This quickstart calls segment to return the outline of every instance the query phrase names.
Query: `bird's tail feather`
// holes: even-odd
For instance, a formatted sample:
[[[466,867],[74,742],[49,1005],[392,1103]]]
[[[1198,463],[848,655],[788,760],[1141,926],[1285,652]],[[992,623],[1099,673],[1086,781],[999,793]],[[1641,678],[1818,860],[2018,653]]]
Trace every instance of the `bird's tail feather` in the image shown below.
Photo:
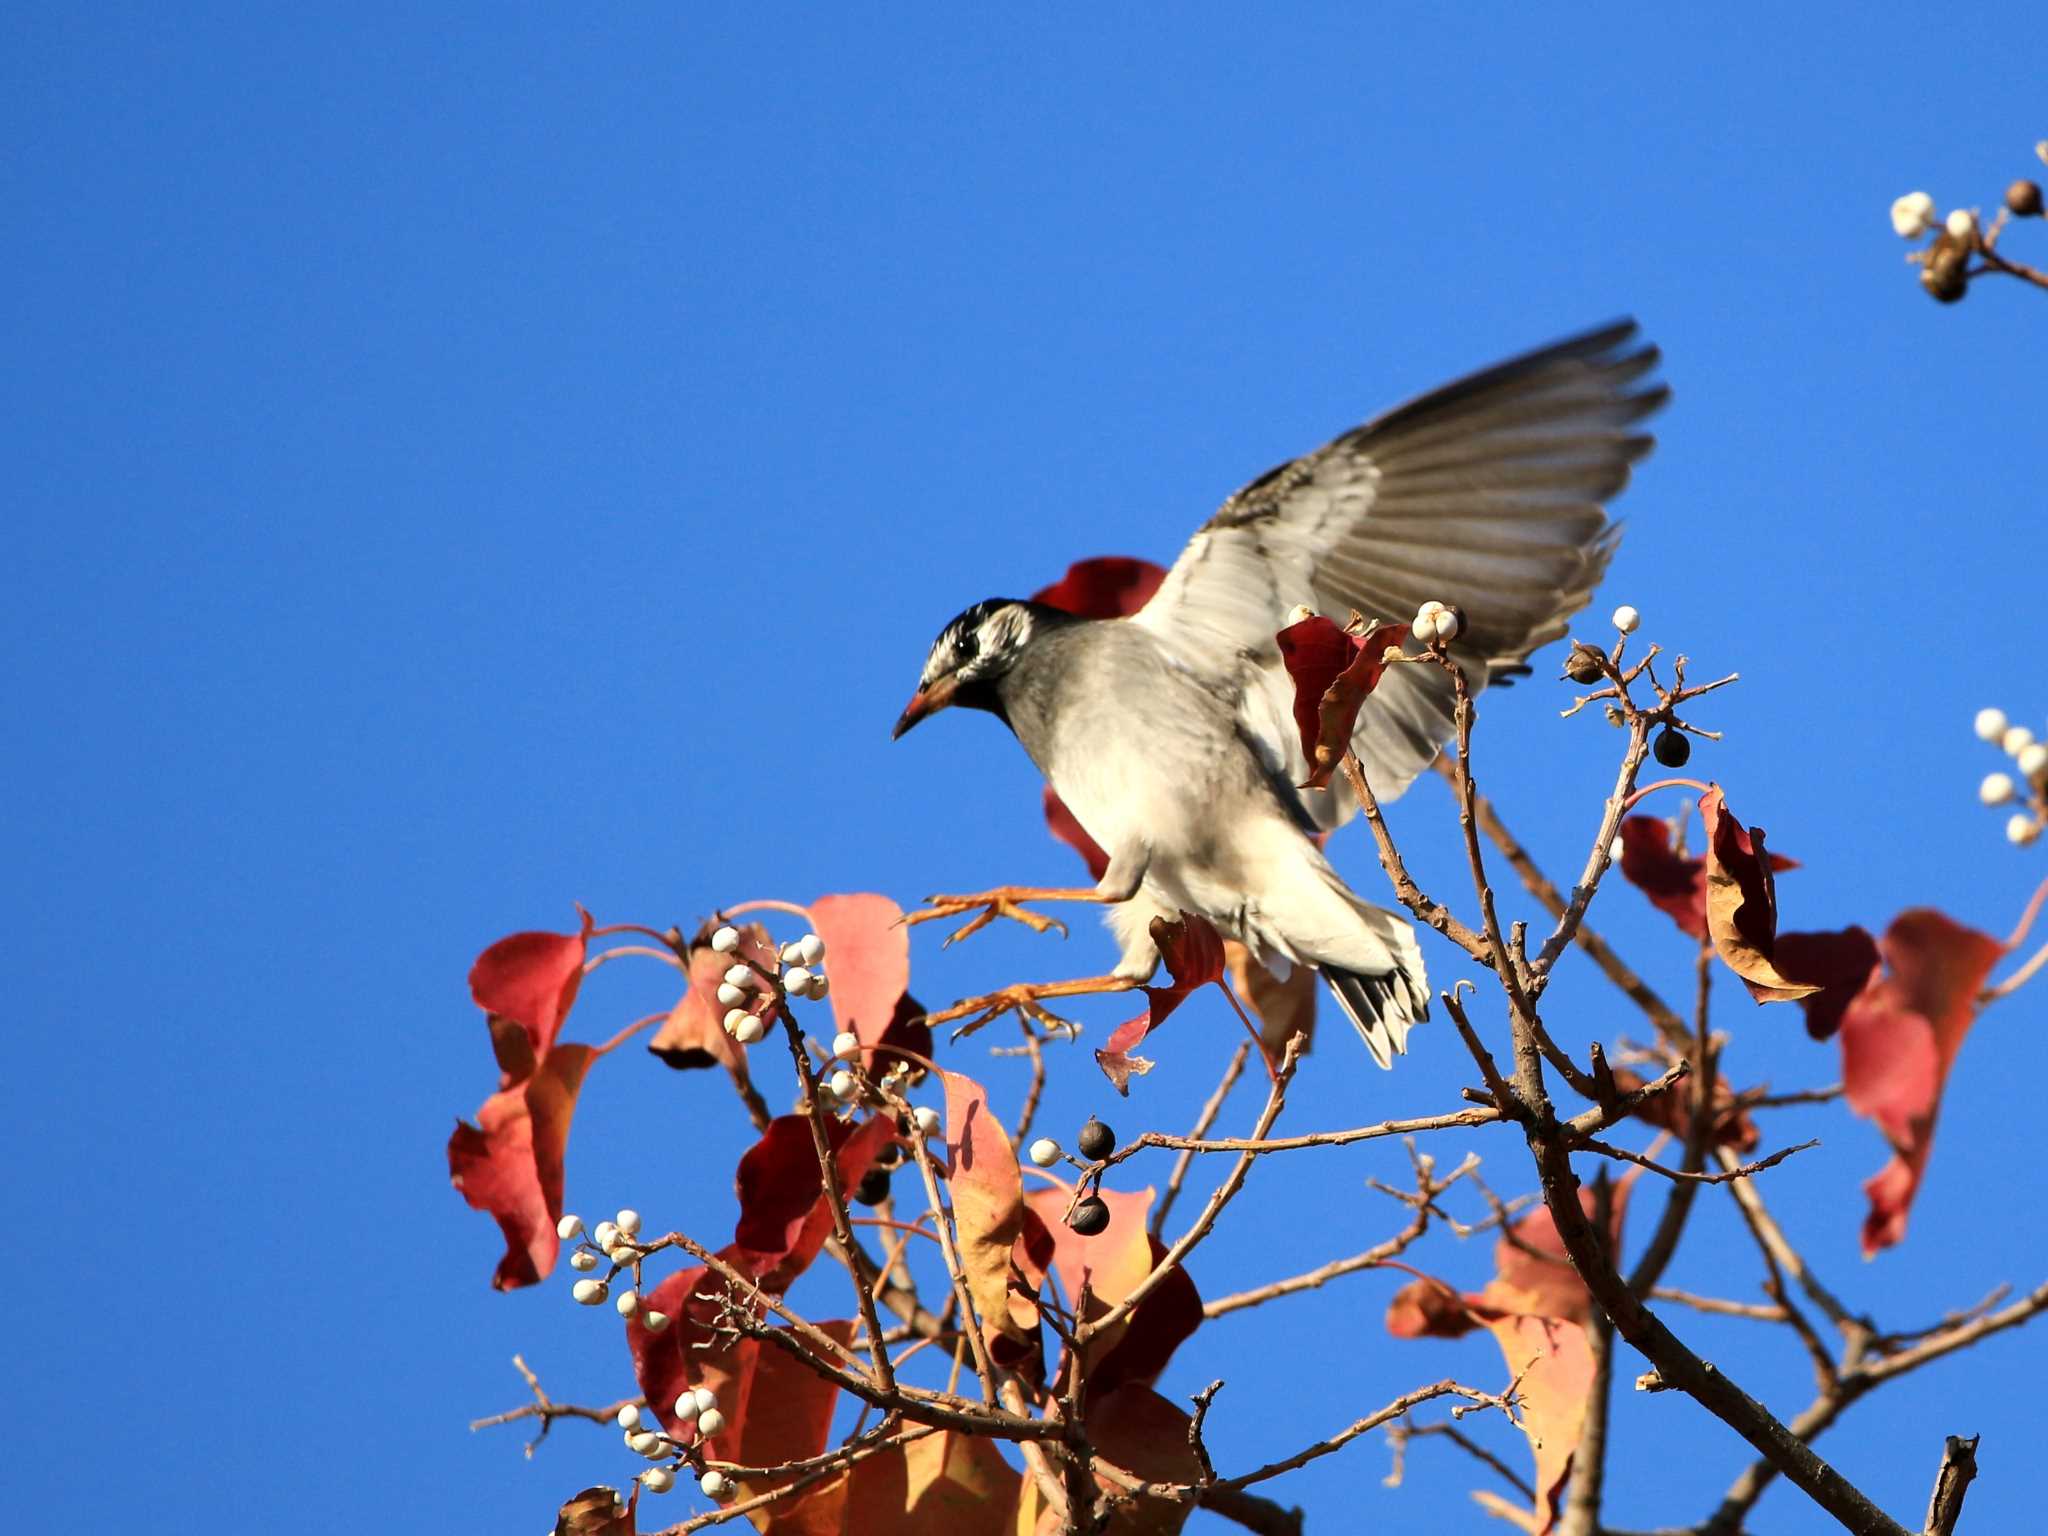
[[[1410,1028],[1428,1017],[1427,992],[1420,976],[1400,967],[1382,974],[1368,975],[1325,964],[1319,971],[1379,1067],[1390,1070],[1395,1054],[1405,1054]]]

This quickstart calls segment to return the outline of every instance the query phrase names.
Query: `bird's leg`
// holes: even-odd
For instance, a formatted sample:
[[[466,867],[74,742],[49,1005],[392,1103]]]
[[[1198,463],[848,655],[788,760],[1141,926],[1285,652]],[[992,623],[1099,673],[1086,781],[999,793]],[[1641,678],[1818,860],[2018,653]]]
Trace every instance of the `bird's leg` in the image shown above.
[[[981,996],[964,999],[947,1008],[924,1016],[927,1024],[934,1027],[965,1019],[950,1037],[957,1040],[1008,1012],[1015,1012],[1072,1038],[1078,1028],[1073,1022],[1055,1014],[1043,1006],[1044,999],[1104,994],[1130,990],[1140,985],[1140,978],[1113,975],[1043,983],[1017,983]]]
[[[1134,845],[1117,851],[1097,885],[1091,888],[1055,888],[1006,886],[971,895],[933,895],[926,898],[927,908],[904,917],[906,926],[975,912],[973,917],[945,940],[947,947],[981,930],[1000,916],[1015,920],[1041,933],[1057,928],[1064,938],[1068,931],[1061,921],[1023,908],[1020,902],[1057,900],[1116,905],[1132,898],[1140,888],[1150,861],[1150,848]]]
[[[1025,901],[1068,901],[1101,902],[1107,900],[1093,888],[1054,888],[1006,886],[971,895],[931,895],[926,898],[926,908],[907,915],[903,920],[906,925],[955,917],[972,911],[975,915],[945,940],[946,946],[972,935],[1000,917],[1015,920],[1041,933],[1055,928],[1065,937],[1066,924],[1018,905]]]

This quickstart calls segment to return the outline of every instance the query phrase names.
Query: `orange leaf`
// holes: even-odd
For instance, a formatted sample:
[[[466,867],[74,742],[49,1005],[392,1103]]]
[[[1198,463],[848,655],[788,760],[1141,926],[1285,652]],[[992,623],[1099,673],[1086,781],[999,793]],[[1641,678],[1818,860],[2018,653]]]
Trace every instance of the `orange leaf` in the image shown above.
[[[1592,1299],[1568,1258],[1548,1207],[1538,1204],[1516,1220],[1507,1234],[1497,1240],[1495,1250],[1496,1276],[1474,1300],[1483,1305],[1511,1311],[1583,1322],[1591,1315]],[[1634,1181],[1633,1173],[1609,1188],[1609,1251],[1618,1251],[1628,1195]],[[1583,1184],[1577,1194],[1589,1222],[1595,1218],[1597,1207],[1595,1189]]]
[[[1518,1314],[1497,1316],[1487,1323],[1500,1347],[1512,1379],[1518,1376],[1523,1428],[1536,1462],[1536,1536],[1547,1536],[1557,1519],[1563,1490],[1582,1431],[1586,1406],[1593,1386],[1595,1361],[1584,1329],[1579,1323],[1553,1318]]]
[[[966,1076],[945,1070],[947,1176],[964,1274],[986,1338],[993,1342],[998,1334],[1017,1344],[1025,1343],[1027,1330],[1013,1315],[1008,1299],[1012,1249],[1022,1229],[1024,1204],[1019,1168],[1009,1139],[990,1109],[985,1088]]]
[[[1318,985],[1314,968],[1303,965],[1293,966],[1284,982],[1253,958],[1248,948],[1234,940],[1226,940],[1227,971],[1232,986],[1252,1015],[1260,1021],[1260,1046],[1269,1063],[1278,1063],[1289,1038],[1300,1033],[1304,1038],[1304,1049],[1313,1033]]]
[[[2005,949],[1998,939],[1961,925],[1936,910],[1923,908],[1902,913],[1888,928],[1880,944],[1887,970],[1847,1007],[1840,1033],[1846,1095],[1852,1110],[1874,1121],[1894,1150],[1893,1159],[1863,1186],[1871,1204],[1861,1235],[1866,1258],[1900,1241],[1925,1170],[1945,1082],[1977,1010],[1977,995]]]
[[[1111,1211],[1107,1227],[1093,1237],[1078,1234],[1062,1219],[1071,1195],[1065,1188],[1039,1189],[1026,1197],[1029,1211],[1042,1221],[1052,1245],[1051,1266],[1070,1307],[1076,1304],[1084,1283],[1090,1297],[1080,1321],[1094,1321],[1130,1295],[1155,1270],[1166,1249],[1146,1228],[1155,1192],[1149,1187],[1139,1192],[1097,1191]],[[1202,1323],[1201,1298],[1184,1268],[1178,1268],[1147,1295],[1127,1320],[1090,1341],[1087,1351],[1089,1391],[1106,1392],[1127,1381],[1149,1386],[1160,1375],[1175,1349]]]
[[[1406,1339],[1424,1337],[1458,1338],[1480,1326],[1465,1298],[1443,1282],[1427,1276],[1421,1276],[1403,1285],[1390,1300],[1385,1317],[1385,1329],[1393,1337]]]
[[[862,1536],[963,1536],[967,1533],[1008,1531],[1022,1480],[989,1439],[948,1430],[920,1435],[903,1446],[874,1454],[793,1499],[769,1506],[763,1530],[774,1536],[836,1536],[856,1531]]]

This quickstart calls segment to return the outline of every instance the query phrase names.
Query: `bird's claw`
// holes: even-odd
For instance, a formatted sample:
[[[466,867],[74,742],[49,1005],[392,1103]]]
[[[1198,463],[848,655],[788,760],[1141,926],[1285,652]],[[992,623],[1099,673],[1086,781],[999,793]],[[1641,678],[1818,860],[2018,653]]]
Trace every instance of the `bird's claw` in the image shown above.
[[[971,895],[933,895],[926,898],[927,908],[907,915],[903,920],[906,926],[933,920],[954,918],[971,912],[975,915],[946,938],[942,947],[947,947],[985,928],[998,918],[1014,920],[1039,933],[1056,930],[1065,938],[1068,933],[1066,925],[1057,919],[1021,906],[1010,891],[998,890]]]
[[[1007,1013],[1014,1012],[1070,1039],[1078,1037],[1079,1025],[1051,1012],[1039,1000],[1051,987],[1018,982],[991,993],[962,1000],[947,1008],[925,1015],[925,1024],[935,1027],[965,1019],[949,1038],[957,1041]]]

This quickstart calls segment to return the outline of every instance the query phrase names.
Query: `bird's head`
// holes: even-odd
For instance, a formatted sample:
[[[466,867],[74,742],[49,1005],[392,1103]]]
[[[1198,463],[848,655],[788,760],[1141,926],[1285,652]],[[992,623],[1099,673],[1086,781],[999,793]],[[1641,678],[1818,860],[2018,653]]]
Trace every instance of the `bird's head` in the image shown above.
[[[891,739],[899,738],[925,717],[955,704],[1003,714],[996,685],[1009,671],[1034,631],[1033,605],[1010,599],[989,599],[969,607],[944,626],[932,644],[913,695],[895,725]]]

